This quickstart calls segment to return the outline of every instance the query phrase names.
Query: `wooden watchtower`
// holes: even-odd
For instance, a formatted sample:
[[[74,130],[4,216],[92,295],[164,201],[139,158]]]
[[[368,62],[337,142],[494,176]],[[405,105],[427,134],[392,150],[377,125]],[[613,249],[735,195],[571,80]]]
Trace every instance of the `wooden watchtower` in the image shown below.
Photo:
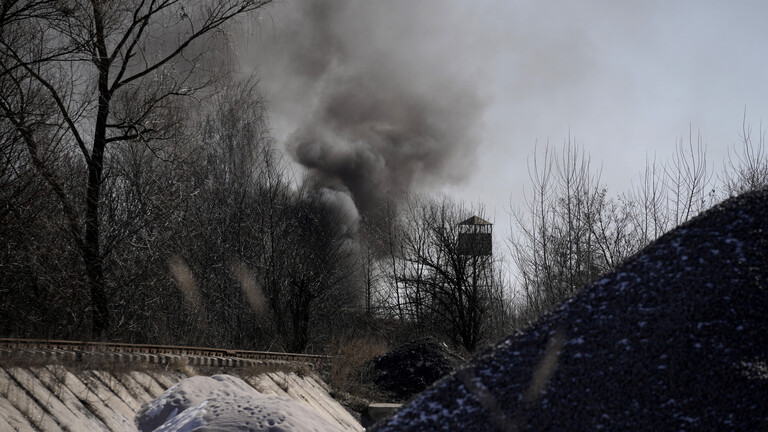
[[[492,252],[492,232],[493,224],[477,216],[473,216],[468,219],[458,224],[458,251],[460,255],[479,257],[491,256]]]

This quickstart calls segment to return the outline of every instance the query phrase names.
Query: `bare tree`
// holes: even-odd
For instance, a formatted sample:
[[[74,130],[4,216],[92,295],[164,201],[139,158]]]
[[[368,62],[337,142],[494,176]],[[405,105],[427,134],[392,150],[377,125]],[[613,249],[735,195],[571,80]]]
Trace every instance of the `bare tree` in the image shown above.
[[[253,81],[231,83],[210,100],[200,121],[196,149],[200,158],[195,161],[188,194],[190,206],[186,207],[177,234],[180,241],[175,242],[176,252],[188,257],[190,267],[196,272],[207,313],[208,324],[205,341],[210,344],[230,346],[251,346],[264,341],[263,309],[251,307],[248,296],[263,295],[254,284],[264,241],[258,222],[262,198],[268,179],[276,167],[273,160],[274,147],[266,118],[266,106]]]
[[[519,309],[518,318],[523,322],[535,319],[575,293],[604,273],[614,268],[647,243],[643,236],[653,223],[654,215],[639,214],[633,197],[624,196],[617,198],[609,197],[607,188],[601,184],[600,171],[593,169],[589,158],[580,147],[568,140],[557,154],[547,145],[541,154],[535,153],[529,163],[529,174],[534,188],[526,197],[525,208],[512,209],[513,234],[508,244],[514,266],[513,272],[523,304]],[[660,196],[658,172],[647,169],[644,179],[650,182],[639,187],[640,197],[646,200],[646,209],[658,205],[666,209],[666,195]]]
[[[312,334],[332,323],[346,309],[359,305],[353,284],[356,279],[352,276],[357,272],[358,258],[356,246],[346,224],[349,218],[344,209],[326,194],[335,192],[309,185],[305,183],[305,187],[290,204],[288,234],[294,246],[285,250],[286,257],[290,262],[290,274],[286,277],[283,293],[283,311],[290,319],[290,329],[289,348],[295,352],[307,350]]]
[[[667,191],[664,184],[664,165],[658,164],[655,155],[652,160],[646,159],[644,168],[637,183],[633,183],[631,190],[623,195],[623,201],[636,208],[630,213],[631,224],[637,232],[639,247],[649,243],[660,236],[670,228],[670,222],[666,199]]]
[[[470,352],[474,352],[495,334],[491,322],[505,322],[492,314],[505,309],[494,307],[506,301],[497,271],[497,264],[492,255],[484,253],[470,253],[459,246],[459,224],[473,213],[446,198],[436,201],[419,196],[411,196],[401,216],[403,227],[400,260],[403,264],[395,269],[400,284],[398,297],[403,303],[402,307],[406,312],[406,319],[413,321],[419,326],[450,338],[452,342]]]
[[[712,183],[713,173],[706,159],[706,148],[700,133],[694,143],[692,131],[689,131],[687,146],[681,138],[678,142],[670,162],[664,166],[665,178],[670,226],[672,228],[681,224],[708,208],[714,203],[715,190]]]
[[[528,166],[533,188],[526,198],[525,208],[513,210],[513,236],[509,243],[515,268],[514,272],[524,301],[523,320],[534,319],[569,297],[602,274],[615,268],[627,258],[671,228],[686,221],[711,205],[715,196],[711,171],[706,160],[706,149],[699,134],[694,142],[692,131],[687,142],[679,141],[669,162],[665,164],[647,160],[639,181],[631,191],[617,197],[609,197],[607,188],[601,184],[599,171],[593,171],[589,159],[582,150],[569,140],[558,154],[546,147],[541,158],[536,153]]]
[[[36,170],[58,198],[67,220],[68,230],[83,259],[91,307],[92,335],[102,337],[110,324],[107,283],[104,276],[101,222],[102,189],[108,148],[120,142],[139,140],[144,142],[165,138],[178,117],[171,115],[178,97],[200,94],[216,77],[207,60],[221,51],[211,49],[217,42],[221,47],[226,35],[225,26],[234,19],[261,8],[272,0],[237,0],[186,2],[175,0],[133,0],[128,2],[19,0],[4,2],[0,17],[0,73],[6,89],[0,102],[0,110],[24,142]],[[81,160],[86,181],[82,207],[68,194],[59,177],[40,152],[52,142],[62,142],[67,153],[77,152]],[[53,106],[42,114],[35,107],[40,104]]]
[[[568,141],[559,154],[554,154],[549,146],[545,147],[542,160],[535,154],[529,164],[529,172],[534,188],[527,198],[525,212],[519,209],[513,210],[513,237],[509,243],[518,280],[530,318],[540,315],[564,299],[572,295],[584,285],[606,270],[606,260],[614,260],[615,251],[610,237],[616,223],[604,214],[607,203],[606,190],[600,185],[599,174],[592,173],[589,159],[578,146]]]
[[[727,159],[724,164],[722,181],[725,194],[729,196],[734,196],[749,191],[768,187],[768,157],[765,146],[765,132],[761,121],[757,134],[757,141],[753,139],[752,127],[746,123],[746,113],[742,125],[742,131],[740,137],[740,145],[733,148],[733,152],[729,151]]]
[[[400,217],[400,208],[398,201],[393,199],[382,199],[377,207],[364,214],[361,221],[361,246],[364,252],[364,286],[366,290],[366,298],[370,300],[370,315],[374,315],[379,318],[404,321],[408,313],[405,302],[401,297],[403,293],[402,281],[400,280],[404,247],[403,232],[408,223]]]
[[[280,244],[284,218],[274,216],[283,212],[292,195],[284,168],[269,132],[265,103],[252,79],[217,87],[217,93],[202,106],[194,105],[184,139],[174,138],[174,145],[149,148],[139,143],[122,146],[114,153],[120,157],[113,165],[120,168],[108,176],[109,186],[115,178],[128,189],[114,194],[125,198],[120,212],[112,212],[112,205],[105,205],[106,226],[116,226],[123,236],[106,262],[109,270],[129,283],[115,286],[122,307],[117,312],[116,334],[122,334],[124,323],[135,322],[145,331],[137,333],[167,341],[250,348],[267,348],[280,328],[274,322],[282,317],[267,304],[273,292],[269,279],[286,273],[274,257],[284,246]],[[195,278],[199,301],[198,309],[206,318],[203,327],[183,307],[181,286],[168,278],[169,261],[180,261]],[[158,321],[153,316],[168,317],[162,332],[152,327]],[[122,213],[135,217],[134,223],[128,224]],[[137,272],[135,263],[142,263],[143,272]],[[192,326],[199,334],[188,331]]]

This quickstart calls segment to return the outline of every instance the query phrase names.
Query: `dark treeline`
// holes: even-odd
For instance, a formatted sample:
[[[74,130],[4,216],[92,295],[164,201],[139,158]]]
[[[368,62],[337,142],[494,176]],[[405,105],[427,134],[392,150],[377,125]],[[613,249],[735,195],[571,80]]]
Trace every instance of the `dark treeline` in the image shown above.
[[[255,80],[239,79],[220,66],[227,44],[225,26],[232,19],[257,12],[271,1],[238,0],[202,2],[194,9],[175,1],[113,3],[70,1],[20,0],[3,2],[0,21],[0,245],[0,336],[115,340],[133,342],[321,352],[338,339],[376,337],[392,342],[432,335],[470,353],[517,327],[526,325],[669,229],[695,215],[721,197],[764,186],[768,177],[762,137],[754,144],[748,127],[720,176],[713,176],[701,142],[680,143],[670,163],[650,162],[633,190],[611,197],[584,153],[569,143],[560,154],[548,149],[530,163],[532,186],[526,207],[514,210],[513,237],[509,242],[512,271],[506,270],[500,256],[469,254],[459,246],[460,221],[484,212],[447,198],[410,194],[385,199],[359,216],[347,188],[307,177],[297,179],[270,132],[267,107]]]
[[[389,201],[361,221],[335,204],[337,191],[294,179],[269,133],[265,103],[251,80],[222,86],[203,103],[180,106],[189,116],[164,140],[122,142],[107,154],[101,198],[101,240],[110,320],[105,338],[133,342],[203,345],[299,351],[318,348],[343,334],[382,330],[390,337],[397,331],[407,330],[407,337],[438,335],[471,350],[508,329],[492,320],[504,320],[505,299],[500,274],[487,257],[480,265],[457,249],[457,223],[473,212],[446,198],[439,201],[416,195],[399,204]],[[4,313],[0,321],[3,335],[54,338],[92,338],[92,306],[85,267],[58,201],[34,167],[21,141],[4,141],[3,243],[0,297]],[[84,186],[74,180],[83,169],[75,156],[58,148],[45,155],[57,178],[72,178],[66,194],[75,203]]]
[[[446,329],[446,336],[474,350],[490,330],[483,323],[492,300],[477,289],[490,284],[466,272],[467,259],[444,255],[457,212],[447,214],[449,203],[442,204],[440,213],[428,199],[418,204],[437,219],[424,226],[435,243],[421,243],[412,263],[400,270],[400,263],[410,262],[398,243],[382,247],[377,224],[361,222],[347,190],[314,180],[294,179],[270,135],[266,106],[253,81],[234,78],[227,41],[229,22],[260,12],[270,0],[202,1],[191,5],[173,0],[125,2],[20,0],[3,2],[0,12],[0,177],[1,183],[0,332],[6,336],[113,340],[292,350],[321,350],[333,337],[365,327],[374,317],[418,322],[419,334]],[[394,257],[404,292],[396,310],[422,302],[413,311],[390,316],[377,293],[388,283],[375,265],[386,257]],[[400,228],[399,205],[394,213],[380,212],[383,226]],[[456,288],[458,297],[442,287],[442,280]],[[361,224],[366,226],[366,241],[362,241]],[[399,242],[403,235],[399,232],[390,240]]]

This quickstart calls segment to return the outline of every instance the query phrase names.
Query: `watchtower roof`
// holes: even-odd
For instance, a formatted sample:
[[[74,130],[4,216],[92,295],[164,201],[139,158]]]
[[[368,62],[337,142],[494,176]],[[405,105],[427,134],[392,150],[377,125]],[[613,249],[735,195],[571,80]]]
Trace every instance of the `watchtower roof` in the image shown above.
[[[493,224],[477,216],[473,216],[468,219],[458,224],[461,225],[493,225]]]

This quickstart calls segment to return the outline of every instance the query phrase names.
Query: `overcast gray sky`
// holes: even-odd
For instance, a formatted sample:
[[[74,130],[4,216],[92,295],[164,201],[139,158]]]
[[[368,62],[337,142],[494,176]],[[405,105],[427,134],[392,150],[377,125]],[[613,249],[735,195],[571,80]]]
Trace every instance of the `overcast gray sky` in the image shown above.
[[[410,173],[408,188],[443,190],[465,200],[483,204],[497,224],[508,225],[508,204],[520,202],[528,176],[526,164],[537,143],[562,144],[570,135],[591,155],[594,166],[602,164],[602,178],[613,194],[627,189],[644,166],[646,155],[668,158],[678,138],[688,135],[689,126],[705,140],[709,161],[718,171],[728,148],[738,141],[745,108],[747,121],[756,129],[768,110],[768,1],[626,1],[358,0],[284,0],[256,25],[251,25],[240,56],[245,70],[258,73],[271,106],[276,135],[281,143],[296,142],[296,130],[313,130],[331,114],[333,124],[339,123],[339,110],[331,109],[326,99],[349,93],[339,90],[344,84],[365,82],[366,90],[350,92],[383,104],[412,98],[405,108],[399,103],[381,113],[389,129],[408,128],[393,112],[430,111],[417,131],[398,134],[417,146],[437,140],[437,146],[419,157],[430,158],[444,150],[445,156],[421,175]],[[345,111],[342,127],[321,133],[329,140],[344,136],[346,149],[369,136],[347,125],[357,118]],[[402,165],[403,157],[384,154],[382,166]],[[385,145],[401,146],[399,138],[378,145],[371,151],[380,153]],[[352,112],[363,110],[359,105],[344,108]]]

